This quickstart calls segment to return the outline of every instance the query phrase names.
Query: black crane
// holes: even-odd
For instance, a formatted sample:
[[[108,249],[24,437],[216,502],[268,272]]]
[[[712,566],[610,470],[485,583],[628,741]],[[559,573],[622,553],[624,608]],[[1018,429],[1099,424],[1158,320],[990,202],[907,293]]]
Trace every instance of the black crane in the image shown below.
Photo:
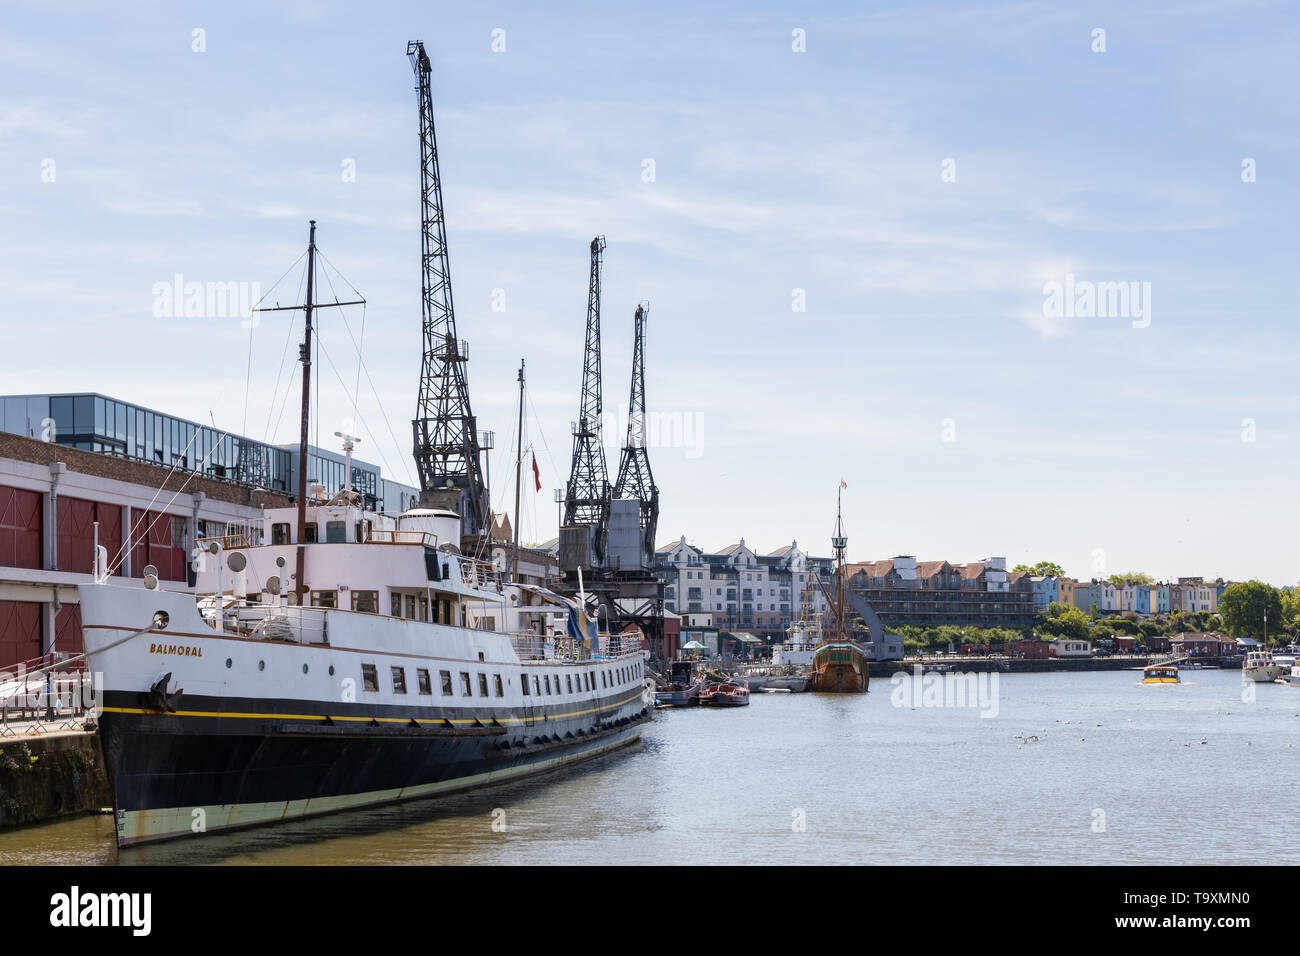
[[[605,240],[603,236],[596,236],[590,244],[590,275],[582,383],[579,417],[573,426],[573,450],[570,476],[566,488],[564,525],[569,528],[582,527],[580,534],[584,540],[574,548],[562,548],[562,564],[582,565],[584,570],[604,567],[610,508],[610,491],[602,433],[601,339],[600,330],[601,266]]]
[[[476,419],[471,410],[467,378],[468,345],[456,333],[431,90],[431,65],[421,41],[410,41],[406,52],[418,81],[421,162],[423,358],[417,412],[413,421],[414,453],[420,480],[422,506],[453,509],[461,517],[462,536],[473,537],[489,532],[489,491],[484,477]]]
[[[623,449],[613,497],[617,499],[639,499],[643,567],[653,567],[655,552],[655,538],[659,507],[659,493],[653,478],[646,446],[645,367],[644,343],[648,304],[644,302],[637,307],[634,318],[634,349],[631,382],[627,436]]]

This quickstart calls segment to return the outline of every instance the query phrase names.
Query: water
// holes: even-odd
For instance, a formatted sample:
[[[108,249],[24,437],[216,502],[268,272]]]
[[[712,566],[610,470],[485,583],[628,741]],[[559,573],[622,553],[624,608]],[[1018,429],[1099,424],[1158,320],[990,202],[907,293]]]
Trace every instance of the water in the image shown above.
[[[1300,862],[1292,821],[1300,772],[1300,692],[1289,686],[1259,685],[1254,703],[1244,703],[1238,671],[1185,671],[1182,685],[1142,686],[1135,671],[999,675],[999,716],[984,719],[973,709],[894,707],[888,681],[877,679],[866,697],[756,694],[747,709],[660,711],[639,744],[575,769],[497,789],[120,852],[113,845],[111,816],[88,817],[0,834],[0,863],[471,864],[668,863],[948,863],[1215,864]]]

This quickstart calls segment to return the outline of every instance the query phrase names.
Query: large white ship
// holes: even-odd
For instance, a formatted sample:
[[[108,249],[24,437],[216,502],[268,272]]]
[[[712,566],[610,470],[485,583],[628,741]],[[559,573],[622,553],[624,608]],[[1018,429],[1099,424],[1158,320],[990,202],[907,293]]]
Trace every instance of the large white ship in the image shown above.
[[[520,777],[597,756],[636,740],[653,710],[653,692],[644,675],[645,650],[601,645],[576,626],[576,639],[546,633],[544,619],[523,629],[540,608],[521,608],[521,589],[505,585],[491,565],[459,552],[460,522],[454,513],[420,509],[394,519],[363,511],[348,500],[309,506],[304,583],[315,607],[288,603],[289,575],[295,560],[294,509],[271,510],[250,535],[202,541],[197,594],[164,591],[147,575],[145,586],[123,586],[107,576],[79,590],[89,668],[105,676],[99,731],[115,804],[119,846],[421,797]]]

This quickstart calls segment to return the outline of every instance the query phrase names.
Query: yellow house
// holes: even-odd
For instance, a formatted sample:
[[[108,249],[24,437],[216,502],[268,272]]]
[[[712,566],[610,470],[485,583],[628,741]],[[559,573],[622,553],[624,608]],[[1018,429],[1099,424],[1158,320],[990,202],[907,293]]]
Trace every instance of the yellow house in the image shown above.
[[[1077,582],[1073,579],[1066,577],[1062,577],[1058,579],[1058,596],[1057,600],[1069,607],[1075,607],[1075,593]]]

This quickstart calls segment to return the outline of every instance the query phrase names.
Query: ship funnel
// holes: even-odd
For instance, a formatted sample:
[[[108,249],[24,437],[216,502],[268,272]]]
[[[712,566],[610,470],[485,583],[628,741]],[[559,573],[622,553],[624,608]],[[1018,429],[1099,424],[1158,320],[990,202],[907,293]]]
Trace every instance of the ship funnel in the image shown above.
[[[398,517],[397,522],[399,531],[423,531],[435,536],[437,544],[450,546],[458,550],[461,536],[461,517],[451,510],[431,508],[415,508],[407,511]]]

